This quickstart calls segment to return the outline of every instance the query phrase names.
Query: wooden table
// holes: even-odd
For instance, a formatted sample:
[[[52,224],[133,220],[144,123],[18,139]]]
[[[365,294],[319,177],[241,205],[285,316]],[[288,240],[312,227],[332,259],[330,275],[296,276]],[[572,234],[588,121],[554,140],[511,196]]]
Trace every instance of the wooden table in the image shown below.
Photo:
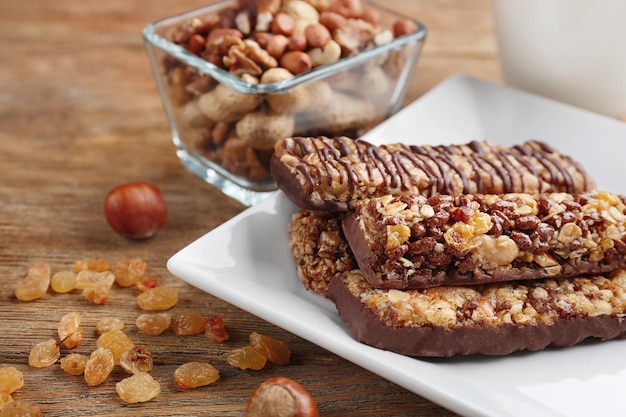
[[[323,416],[451,416],[455,414],[246,312],[195,289],[168,273],[165,261],[178,250],[245,209],[187,171],[177,159],[142,42],[141,30],[151,20],[204,5],[199,0],[115,0],[99,1],[61,0],[2,0],[0,8],[0,366],[13,365],[25,373],[25,387],[13,396],[39,403],[45,415],[156,416],[242,416],[250,394],[264,379],[282,374],[300,381],[316,398]],[[172,314],[184,311],[223,315],[231,337],[225,344],[210,343],[204,336],[182,337],[169,333],[155,337],[144,336],[135,326],[137,290],[114,287],[109,304],[94,307],[76,293],[62,295],[48,292],[42,299],[28,303],[20,302],[13,295],[14,286],[30,265],[46,261],[54,270],[67,269],[78,259],[102,258],[112,263],[123,257],[141,257],[148,262],[148,274],[180,290],[180,299]],[[84,342],[76,351],[87,354],[95,347],[95,325],[104,315],[123,318],[128,335],[138,344],[146,344],[157,360],[153,374],[163,385],[159,398],[141,405],[125,405],[114,392],[115,383],[125,375],[117,368],[106,383],[89,389],[81,377],[67,376],[57,365],[38,370],[27,366],[28,353],[35,343],[55,336],[59,317],[73,310],[83,314]],[[406,103],[416,99],[453,73],[462,72],[500,82],[489,0],[411,0],[385,1],[387,6],[424,21],[430,32]],[[106,192],[116,184],[139,179],[153,182],[163,190],[171,213],[167,227],[151,240],[131,241],[118,236],[108,227],[101,209]],[[225,363],[228,350],[245,345],[252,330],[284,340],[293,350],[292,363],[285,367],[272,366],[262,371],[241,371]],[[183,392],[175,386],[172,375],[177,366],[190,360],[210,361],[221,371],[221,380],[213,386]]]

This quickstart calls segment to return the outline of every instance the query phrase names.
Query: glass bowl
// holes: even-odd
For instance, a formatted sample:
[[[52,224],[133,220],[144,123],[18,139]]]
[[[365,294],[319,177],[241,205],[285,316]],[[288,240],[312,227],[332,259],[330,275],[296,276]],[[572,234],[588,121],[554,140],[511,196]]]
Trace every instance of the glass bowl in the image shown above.
[[[357,138],[399,110],[412,80],[426,34],[424,25],[373,3],[363,2],[363,17],[345,19],[339,23],[342,28],[329,31],[333,39],[314,49],[316,37],[303,28],[316,21],[310,20],[289,10],[296,24],[295,33],[285,37],[290,43],[286,50],[299,48],[297,40],[309,39],[305,54],[309,56],[309,63],[301,53],[291,54],[291,59],[269,47],[269,40],[285,29],[277,24],[275,28],[263,18],[260,10],[235,10],[235,1],[228,0],[153,22],[146,26],[143,36],[155,79],[169,123],[179,159],[191,171],[229,196],[249,206],[269,196],[276,188],[269,172],[269,163],[275,142],[283,137],[298,136],[346,136]],[[412,32],[406,33],[396,32],[394,24],[399,21],[412,23]],[[332,29],[326,18],[332,14],[317,12],[318,23],[323,22]],[[286,4],[307,3],[301,0],[280,3]],[[310,65],[302,71],[301,63]],[[260,29],[250,28],[251,23]]]

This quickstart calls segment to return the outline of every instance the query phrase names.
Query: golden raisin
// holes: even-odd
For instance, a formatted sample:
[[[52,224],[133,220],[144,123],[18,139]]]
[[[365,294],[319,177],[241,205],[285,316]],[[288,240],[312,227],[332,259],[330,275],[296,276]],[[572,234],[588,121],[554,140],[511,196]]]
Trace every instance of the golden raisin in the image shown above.
[[[6,405],[13,401],[13,399],[11,395],[4,392],[0,392],[0,410]]]
[[[210,340],[218,342],[222,342],[228,340],[229,336],[225,328],[224,323],[222,317],[217,315],[212,315],[207,321],[205,334]]]
[[[108,301],[110,296],[110,292],[109,288],[105,285],[95,285],[83,289],[82,294],[83,297],[93,304],[100,305],[106,304]]]
[[[62,317],[58,325],[58,331],[59,339],[67,349],[72,349],[78,346],[82,340],[82,330],[80,326],[83,317],[77,312],[70,312]]]
[[[227,359],[228,364],[243,370],[249,369],[256,370],[260,370],[264,368],[268,359],[251,345],[240,348],[236,348],[229,352]]]
[[[18,300],[23,301],[31,301],[42,297],[46,293],[50,283],[51,271],[49,265],[44,263],[39,263],[29,268],[26,275],[18,282],[15,288],[15,294]]]
[[[139,330],[148,335],[155,336],[161,334],[169,328],[171,323],[171,315],[168,313],[159,313],[147,314],[145,313],[138,316],[136,320],[136,325]]]
[[[54,292],[59,293],[67,293],[75,289],[77,281],[77,274],[70,270],[66,270],[64,271],[59,271],[53,274],[50,282],[50,286]]]
[[[153,359],[152,354],[145,346],[135,346],[123,352],[120,358],[120,365],[126,372],[134,374],[144,372],[150,372],[153,367]]]
[[[0,417],[41,417],[42,415],[40,408],[37,405],[25,400],[20,399],[12,401],[5,405],[0,411]]]
[[[77,273],[77,281],[75,287],[76,289],[83,290],[86,288],[96,286],[104,286],[108,288],[112,287],[115,281],[115,277],[111,271],[101,271],[83,270]]]
[[[96,332],[100,335],[108,331],[121,330],[125,327],[123,321],[118,318],[114,317],[105,317],[100,320],[96,326]]]
[[[72,353],[64,357],[60,360],[60,366],[62,370],[71,375],[79,375],[83,374],[86,364],[89,359],[89,357],[85,355],[76,353]]]
[[[99,347],[92,352],[85,365],[84,372],[84,379],[89,386],[97,386],[107,380],[115,365],[113,354],[110,350],[102,347]]]
[[[13,392],[18,390],[23,387],[24,383],[24,378],[23,373],[16,368],[9,366],[4,367],[0,368],[0,393],[12,394]]]
[[[175,384],[182,389],[189,389],[209,385],[217,381],[220,377],[219,371],[213,366],[208,363],[200,362],[189,362],[178,367],[174,373]]]
[[[172,319],[171,326],[172,330],[175,334],[180,335],[196,335],[205,332],[206,328],[206,319],[201,315],[197,313],[182,313]]]
[[[137,403],[149,401],[157,396],[161,390],[160,385],[149,373],[140,372],[122,380],[116,384],[116,391],[121,400],[127,403]]]
[[[60,357],[59,343],[54,339],[50,339],[36,344],[32,349],[29,355],[28,362],[30,366],[40,368],[49,366],[55,363]]]
[[[107,348],[113,355],[115,365],[119,364],[120,358],[123,352],[135,346],[131,339],[121,330],[115,330],[106,332],[99,336],[97,340],[97,348]]]
[[[84,259],[75,261],[73,267],[73,271],[78,274],[80,271],[87,270],[98,272],[109,271],[111,266],[103,259]]]
[[[138,295],[137,302],[141,309],[150,311],[153,310],[166,310],[172,308],[178,302],[178,290],[172,287],[161,286],[149,289]]]
[[[160,286],[160,283],[158,279],[154,277],[141,277],[136,284],[136,286],[141,292],[145,292],[146,290]]]
[[[272,363],[279,365],[286,365],[289,363],[291,352],[290,348],[283,342],[268,336],[263,335],[257,332],[252,332],[249,337],[251,345],[267,358]]]
[[[142,259],[135,258],[133,259],[119,259],[113,269],[113,271],[117,284],[123,287],[129,287],[135,285],[144,274],[148,264]]]

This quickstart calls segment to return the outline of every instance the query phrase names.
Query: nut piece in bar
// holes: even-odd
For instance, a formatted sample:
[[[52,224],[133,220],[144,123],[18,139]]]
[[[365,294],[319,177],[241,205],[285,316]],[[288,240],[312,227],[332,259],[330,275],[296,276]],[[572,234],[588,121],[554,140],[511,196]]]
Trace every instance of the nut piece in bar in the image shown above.
[[[501,195],[442,195],[429,198],[420,195],[379,197],[359,202],[354,212],[343,220],[344,233],[361,270],[370,284],[377,288],[395,289],[424,288],[442,285],[462,285],[519,280],[577,276],[583,274],[603,274],[626,266],[626,197],[605,191],[592,191],[574,195],[563,193],[539,194],[535,195],[516,193]]]
[[[593,189],[595,185],[593,180],[576,161],[541,142],[528,141],[520,145],[509,147],[475,141],[461,145],[418,145],[392,144],[376,146],[361,140],[354,140],[347,137],[293,137],[280,140],[276,143],[270,166],[271,173],[278,186],[300,208],[346,211],[352,209],[358,200],[386,195],[423,195],[428,197],[440,194],[497,194],[520,192],[535,194],[539,193],[566,192],[574,194]]]
[[[359,271],[355,270],[339,275],[331,281],[328,292],[347,328],[355,339],[369,345],[409,356],[444,357],[473,354],[504,355],[521,350],[538,351],[549,347],[569,347],[589,338],[607,340],[623,337],[626,333],[626,305],[622,295],[626,290],[626,271],[620,270],[605,276],[595,276],[495,284],[480,286],[447,286],[421,290],[387,290],[375,289],[367,282]]]

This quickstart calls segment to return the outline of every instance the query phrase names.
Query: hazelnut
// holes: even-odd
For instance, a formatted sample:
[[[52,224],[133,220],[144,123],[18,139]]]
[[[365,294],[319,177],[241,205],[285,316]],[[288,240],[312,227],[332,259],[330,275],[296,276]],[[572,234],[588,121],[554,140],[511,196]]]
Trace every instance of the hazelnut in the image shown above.
[[[255,390],[250,399],[246,408],[245,417],[319,417],[319,413],[316,402],[310,394],[301,384],[287,377],[275,377],[265,381]]]

